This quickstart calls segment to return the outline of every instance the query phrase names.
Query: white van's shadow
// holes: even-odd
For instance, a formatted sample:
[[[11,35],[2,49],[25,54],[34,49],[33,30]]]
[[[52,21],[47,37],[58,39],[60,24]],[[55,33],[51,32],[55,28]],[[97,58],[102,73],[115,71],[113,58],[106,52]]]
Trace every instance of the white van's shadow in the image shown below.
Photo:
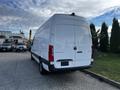
[[[75,84],[76,83],[77,79],[75,78],[75,75],[77,72],[53,72],[46,75],[42,75],[42,77],[47,83],[51,84],[54,83],[55,84],[56,83],[58,87],[59,86],[59,87],[65,86],[66,84],[70,84],[70,83],[73,84],[73,83]],[[57,82],[57,83],[56,82]]]

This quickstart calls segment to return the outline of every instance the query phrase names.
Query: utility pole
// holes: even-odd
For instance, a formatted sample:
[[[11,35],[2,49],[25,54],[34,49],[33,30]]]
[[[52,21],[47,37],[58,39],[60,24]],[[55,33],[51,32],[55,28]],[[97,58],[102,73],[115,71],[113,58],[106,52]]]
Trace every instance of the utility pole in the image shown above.
[[[30,28],[29,35],[29,40],[31,43],[32,31]]]
[[[28,45],[28,50],[31,51],[31,47],[32,39],[31,40],[32,34],[32,30],[30,28],[29,34],[29,38],[28,43],[27,47]]]

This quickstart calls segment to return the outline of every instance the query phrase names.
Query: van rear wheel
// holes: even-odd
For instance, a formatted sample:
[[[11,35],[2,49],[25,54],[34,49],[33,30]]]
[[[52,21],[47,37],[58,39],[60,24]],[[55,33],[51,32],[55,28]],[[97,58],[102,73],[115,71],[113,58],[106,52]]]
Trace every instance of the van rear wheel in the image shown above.
[[[34,60],[34,59],[31,53],[31,60],[35,61]]]
[[[48,74],[47,73],[47,72],[43,67],[43,65],[41,61],[39,64],[39,70],[42,75]]]

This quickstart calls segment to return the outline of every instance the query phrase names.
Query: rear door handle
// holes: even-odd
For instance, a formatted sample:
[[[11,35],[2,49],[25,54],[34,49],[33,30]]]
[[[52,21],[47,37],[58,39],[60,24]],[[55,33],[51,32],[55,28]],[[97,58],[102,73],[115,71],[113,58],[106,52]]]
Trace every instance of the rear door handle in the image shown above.
[[[77,51],[77,53],[84,53],[81,51]]]
[[[73,49],[76,50],[77,50],[77,49],[76,45]]]

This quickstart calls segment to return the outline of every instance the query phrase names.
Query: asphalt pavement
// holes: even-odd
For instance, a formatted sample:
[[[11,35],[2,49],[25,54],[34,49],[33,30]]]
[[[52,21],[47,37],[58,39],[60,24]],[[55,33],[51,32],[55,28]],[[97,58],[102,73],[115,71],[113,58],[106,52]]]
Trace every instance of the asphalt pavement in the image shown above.
[[[98,80],[94,78],[87,74],[83,73],[79,71],[64,73],[51,73],[47,75],[41,75],[39,72],[38,65],[36,62],[32,61],[31,62],[30,54],[29,52],[19,53],[7,53],[3,52],[5,53],[0,53],[0,90],[119,90],[119,89],[108,84],[104,82]]]

